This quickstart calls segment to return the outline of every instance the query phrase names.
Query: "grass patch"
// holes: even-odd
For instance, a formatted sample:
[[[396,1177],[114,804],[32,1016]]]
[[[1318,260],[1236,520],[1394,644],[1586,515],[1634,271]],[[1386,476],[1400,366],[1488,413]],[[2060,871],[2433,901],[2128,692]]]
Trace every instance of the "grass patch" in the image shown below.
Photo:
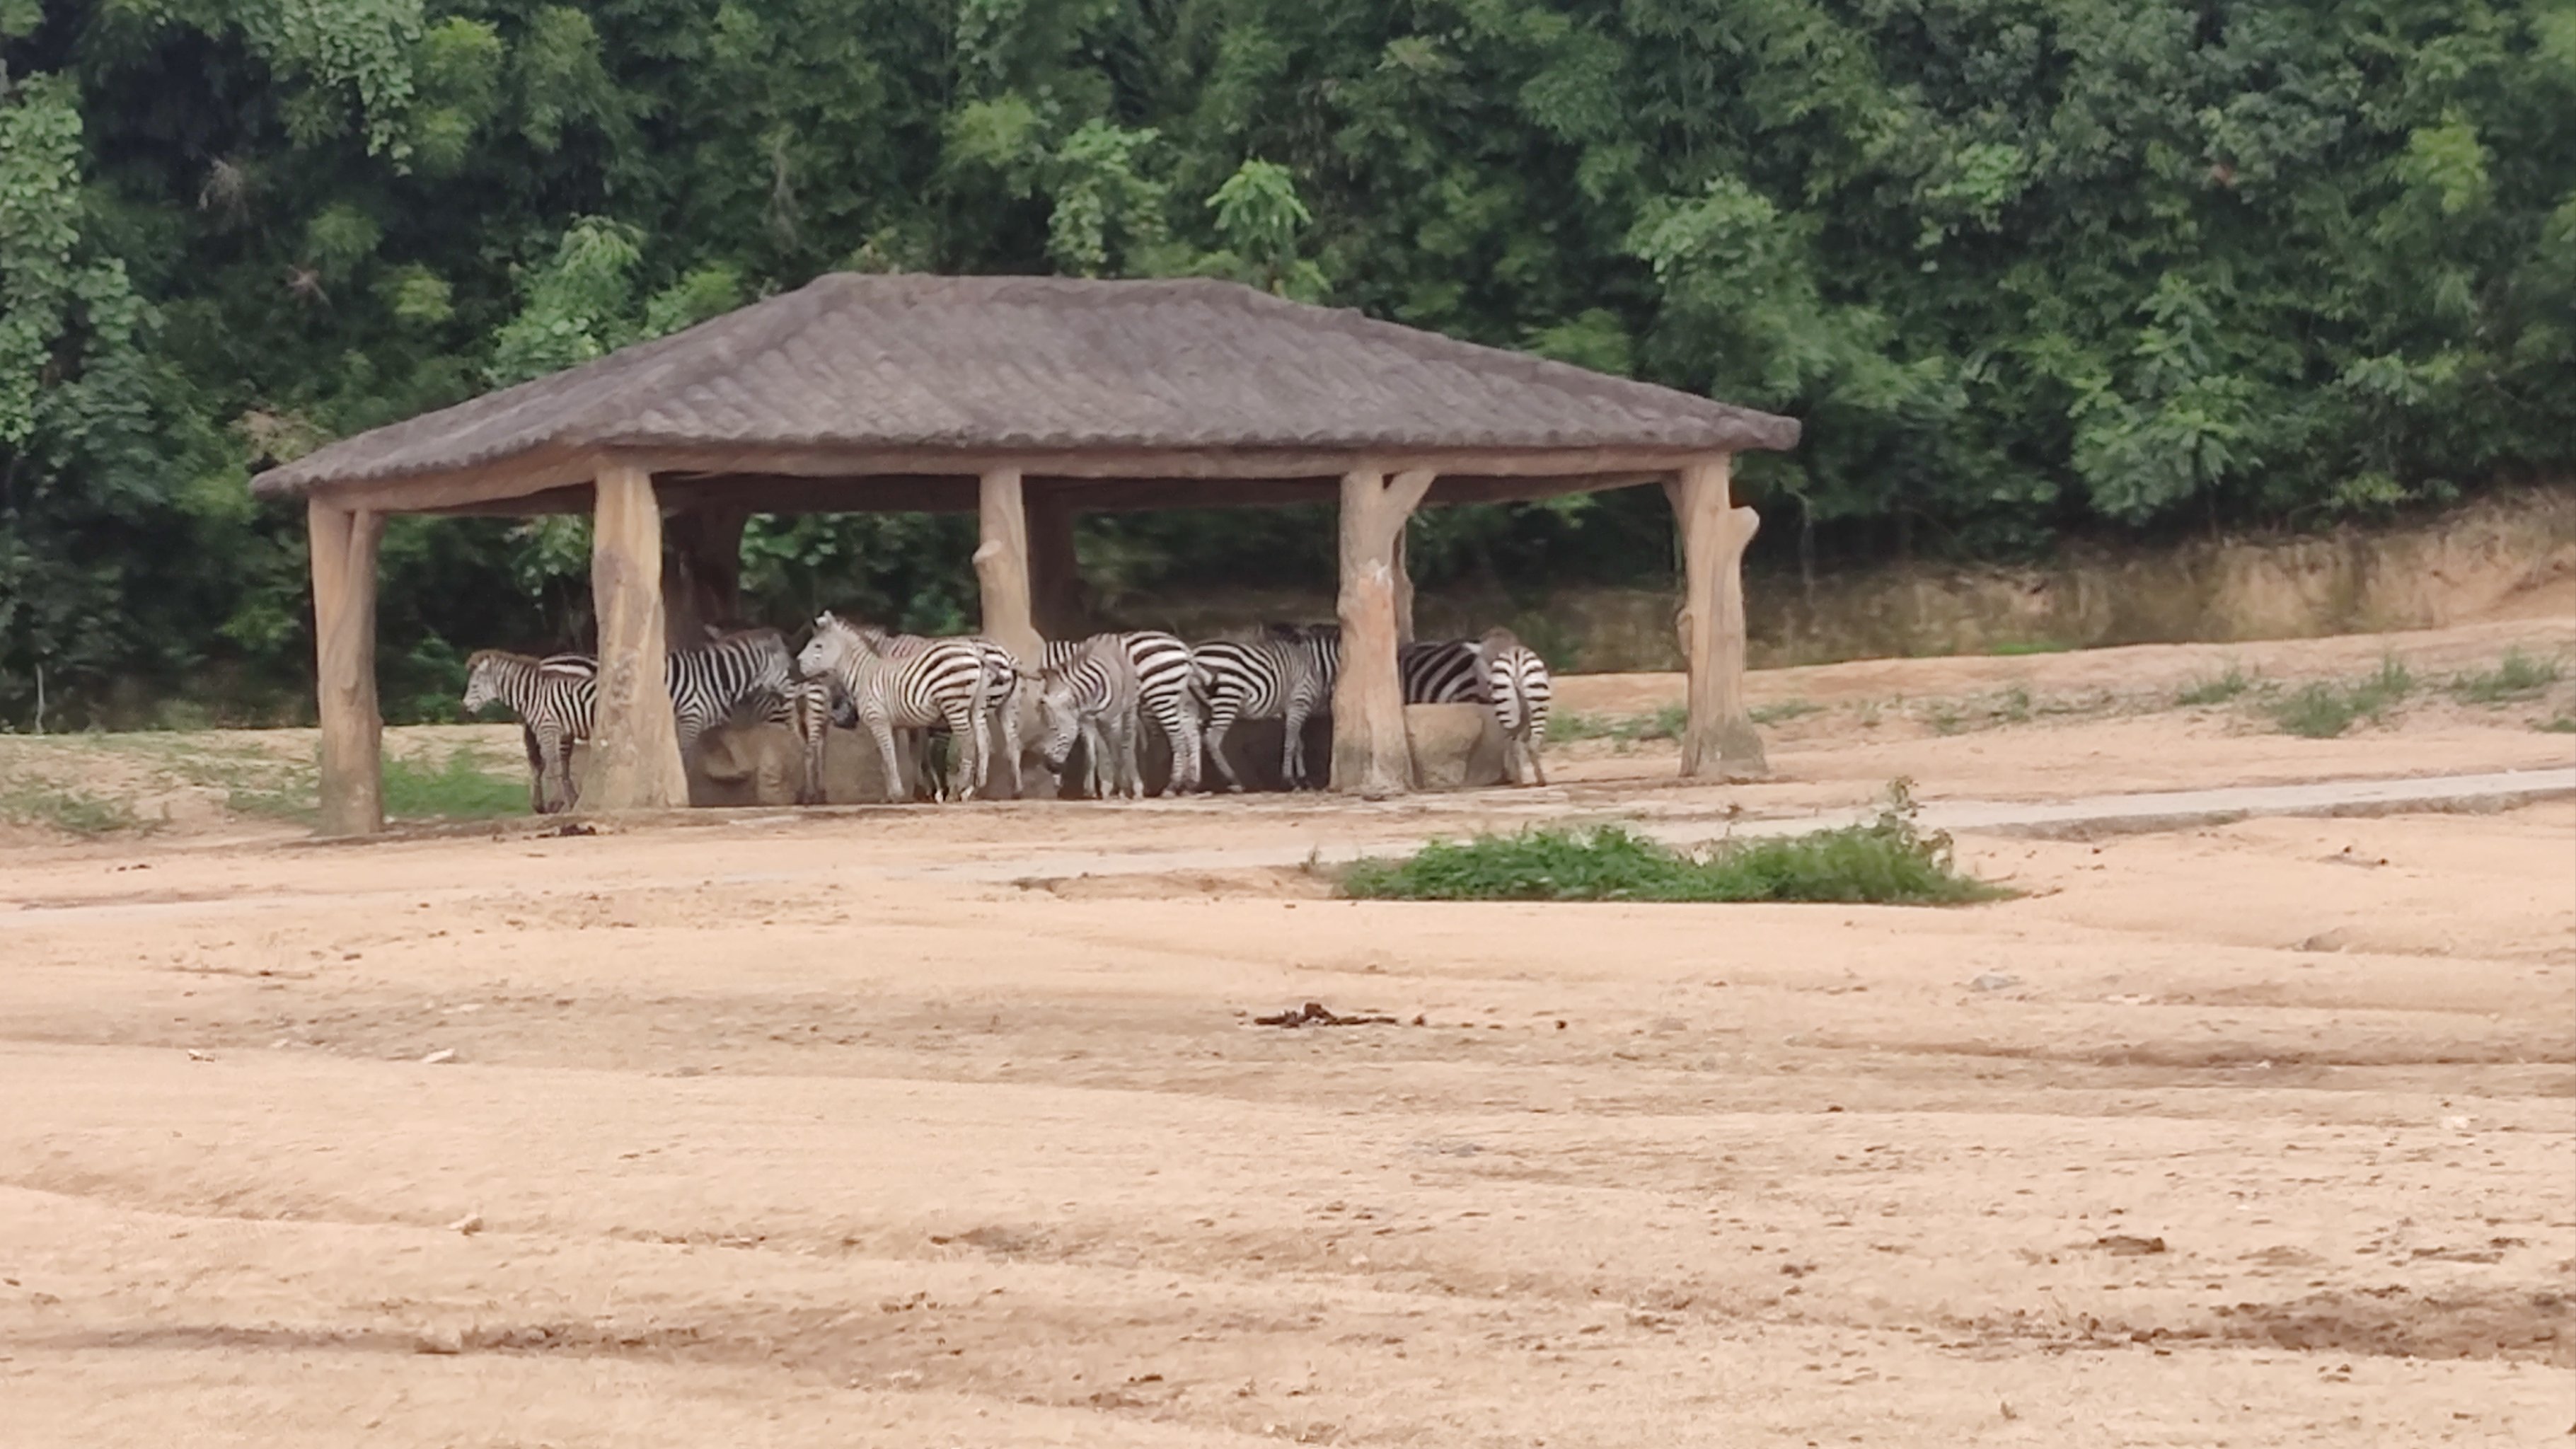
[[[2545,721],[2536,722],[2533,727],[2544,732],[2567,734],[2576,734],[2576,715],[2567,715],[2563,714]]]
[[[2450,693],[2461,702],[2493,705],[2535,697],[2559,681],[2562,673],[2560,664],[2554,659],[2535,659],[2517,650],[2508,651],[2493,670],[2457,676],[2448,687]]]
[[[20,784],[0,792],[0,820],[14,825],[47,827],[76,835],[95,836],[137,829],[142,823],[126,801],[95,795],[80,790],[41,784]]]
[[[2286,732],[2308,738],[2338,737],[2363,718],[2382,722],[2390,710],[2414,691],[2417,682],[2403,661],[2388,655],[2375,675],[2353,683],[2316,682],[2301,687],[2273,707],[2274,720]]]
[[[1990,656],[2011,657],[2071,652],[2076,646],[2067,642],[2043,641],[2020,641],[1997,644],[1987,651]]]
[[[1767,726],[1821,712],[1823,707],[1801,698],[1755,708],[1750,711],[1750,718],[1756,725]]]
[[[1615,824],[1587,830],[1539,828],[1508,836],[1484,835],[1463,843],[1435,843],[1402,860],[1362,860],[1343,871],[1340,891],[1352,898],[1465,901],[1805,902],[1946,905],[1998,899],[2013,893],[1958,871],[1948,834],[1918,830],[1908,782],[1898,781],[1874,822],[1791,837],[1723,842],[1696,852],[1671,849]]]
[[[2188,686],[2176,695],[2176,704],[2183,707],[2202,707],[2228,703],[2255,688],[2256,679],[2237,665],[2231,663],[2223,674],[2206,678]]]
[[[507,776],[489,772],[471,750],[458,749],[448,755],[438,770],[406,758],[391,757],[384,761],[383,798],[387,817],[405,819],[479,820],[528,813],[529,801],[524,774]]]
[[[1687,715],[1686,705],[1678,704],[1665,705],[1650,715],[1614,716],[1570,714],[1551,721],[1549,732],[1551,742],[1566,742],[1590,739],[1608,739],[1622,744],[1677,739],[1683,733]]]

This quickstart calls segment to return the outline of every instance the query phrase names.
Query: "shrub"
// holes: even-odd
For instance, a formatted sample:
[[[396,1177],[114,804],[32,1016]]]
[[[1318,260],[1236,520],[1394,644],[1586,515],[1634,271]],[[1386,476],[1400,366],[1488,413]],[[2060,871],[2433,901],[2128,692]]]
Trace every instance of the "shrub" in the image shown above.
[[[2448,689],[2455,697],[2466,703],[2496,704],[2538,696],[2561,678],[2561,667],[2557,661],[2531,658],[2517,649],[2508,651],[2493,670],[2462,675],[2453,680]]]
[[[2242,695],[2252,688],[2256,681],[2238,666],[2231,664],[2223,674],[2204,679],[2185,688],[2176,696],[2176,704],[2185,707],[2209,706],[2225,703]]]
[[[2345,685],[2322,682],[2310,683],[2290,695],[2274,708],[2274,718],[2284,731],[2309,738],[2331,738],[2342,734],[2365,716],[2375,722],[2383,721],[2391,708],[2414,691],[2415,680],[2407,666],[2394,656],[2387,656],[2376,675]]]
[[[1508,836],[1483,835],[1462,843],[1435,842],[1407,859],[1357,861],[1342,874],[1341,891],[1350,898],[1427,900],[1726,902],[1753,901],[1938,905],[1998,899],[2012,892],[1958,871],[1947,833],[1919,831],[1908,783],[1899,781],[1874,822],[1797,836],[1723,842],[1693,853],[1669,848],[1615,824],[1589,829],[1536,828]]]

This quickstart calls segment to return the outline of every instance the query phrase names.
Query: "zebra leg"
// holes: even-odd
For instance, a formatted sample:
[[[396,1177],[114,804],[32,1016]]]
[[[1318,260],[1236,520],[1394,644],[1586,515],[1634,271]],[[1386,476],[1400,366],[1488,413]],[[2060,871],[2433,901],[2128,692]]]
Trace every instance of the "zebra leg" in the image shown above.
[[[1282,777],[1285,788],[1293,792],[1306,788],[1303,732],[1309,707],[1305,701],[1291,698],[1283,715]]]
[[[547,814],[545,787],[544,758],[539,746],[535,730],[523,721],[522,726],[523,745],[530,777],[531,814]]]
[[[1199,743],[1184,701],[1166,696],[1156,702],[1154,713],[1156,721],[1170,745],[1171,769],[1164,793],[1170,795],[1190,793],[1198,789],[1200,781]]]
[[[1222,698],[1211,701],[1207,727],[1203,737],[1203,747],[1206,758],[1224,779],[1226,791],[1241,794],[1243,787],[1240,778],[1225,754],[1224,739],[1235,718],[1237,706],[1231,699]]]
[[[1121,715],[1117,723],[1117,757],[1123,777],[1121,792],[1129,800],[1141,800],[1145,794],[1139,755],[1140,722],[1133,713]]]
[[[986,756],[988,744],[987,720],[980,701],[948,709],[952,756],[950,770],[952,799],[979,799],[982,791],[974,778],[974,767]]]
[[[800,806],[820,805],[827,801],[824,787],[825,755],[830,724],[828,705],[799,698],[795,718],[802,748],[802,773],[795,803]]]
[[[884,789],[889,803],[909,803],[914,797],[912,783],[905,775],[899,761],[893,731],[886,716],[881,713],[863,714],[863,722],[876,743],[883,771]]]

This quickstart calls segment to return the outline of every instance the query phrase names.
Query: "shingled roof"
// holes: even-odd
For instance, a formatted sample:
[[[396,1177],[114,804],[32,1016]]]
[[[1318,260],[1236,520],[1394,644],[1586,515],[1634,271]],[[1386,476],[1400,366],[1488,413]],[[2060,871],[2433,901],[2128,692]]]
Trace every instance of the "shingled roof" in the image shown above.
[[[726,447],[847,452],[859,472],[869,452],[1252,450],[1338,451],[1655,449],[1706,453],[1794,447],[1798,422],[1667,389],[1207,280],[1123,281],[834,274],[663,339],[635,345],[581,366],[334,443],[254,480],[257,495],[292,498],[321,485],[361,484],[471,468],[547,451]]]

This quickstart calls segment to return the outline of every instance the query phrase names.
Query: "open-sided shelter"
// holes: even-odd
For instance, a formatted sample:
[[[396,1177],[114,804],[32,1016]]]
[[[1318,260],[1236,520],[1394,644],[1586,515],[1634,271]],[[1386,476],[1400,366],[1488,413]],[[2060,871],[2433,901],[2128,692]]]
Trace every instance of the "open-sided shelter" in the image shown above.
[[[1395,655],[1411,624],[1401,539],[1410,514],[1425,503],[1492,502],[1661,482],[1679,516],[1688,576],[1680,625],[1689,678],[1684,774],[1760,768],[1760,745],[1741,704],[1744,637],[1739,561],[1758,519],[1729,496],[1733,453],[1795,446],[1796,421],[1217,282],[832,275],[671,336],[328,446],[252,481],[259,497],[305,500],[312,540],[324,832],[365,833],[382,827],[380,728],[374,681],[375,554],[386,515],[594,513],[593,580],[601,672],[585,809],[659,808],[687,799],[663,678],[665,649],[734,614],[741,530],[750,513],[977,510],[983,629],[1029,659],[1074,592],[1072,517],[1082,510],[1338,503],[1343,670],[1333,703],[1333,788],[1376,796],[1406,789],[1410,765]]]

